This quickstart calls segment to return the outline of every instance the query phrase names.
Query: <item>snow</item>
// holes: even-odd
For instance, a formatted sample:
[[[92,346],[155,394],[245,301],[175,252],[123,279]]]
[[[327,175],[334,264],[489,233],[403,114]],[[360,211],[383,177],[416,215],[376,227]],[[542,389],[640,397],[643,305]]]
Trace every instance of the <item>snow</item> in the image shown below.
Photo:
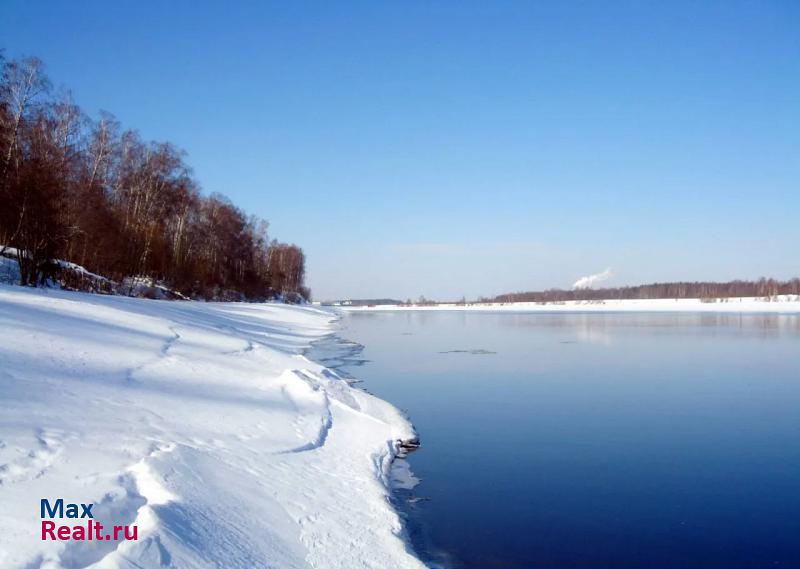
[[[137,276],[139,277],[125,277],[120,286],[116,289],[118,294],[123,294],[127,296],[143,297],[148,298],[163,300],[177,299],[182,300],[189,300],[189,298],[177,291],[169,288],[149,277]],[[74,265],[80,269],[84,269],[78,265]]]
[[[87,270],[83,266],[67,261],[57,259],[56,264],[63,269],[71,270],[82,277],[104,282],[112,282],[107,278]]]
[[[729,312],[796,313],[800,312],[800,296],[792,295],[781,295],[767,298],[752,298],[748,297],[704,300],[698,299],[668,299],[581,301],[551,302],[529,302],[465,304],[407,305],[342,306],[336,308],[348,312],[413,311],[464,311],[487,312],[637,312]]]
[[[18,263],[16,260],[0,255],[0,284],[18,284],[20,280],[20,273]],[[1,246],[0,250],[2,250]]]
[[[91,272],[79,264],[59,259],[51,261],[61,269],[61,273],[57,279],[48,278],[45,282],[45,288],[89,290],[109,294],[115,294],[164,300],[188,300],[190,299],[178,291],[170,288],[150,277],[142,276],[133,276],[124,278],[121,284],[101,275]],[[20,271],[17,259],[19,253],[18,249],[0,244],[0,284],[20,284]],[[76,277],[81,281],[78,285],[74,282]]]
[[[266,304],[172,302],[0,286],[0,568],[247,568],[423,568],[406,546],[400,517],[389,502],[393,459],[400,451],[398,441],[415,438],[410,423],[391,405],[349,385],[339,375],[303,355],[314,341],[326,341],[335,327],[335,316],[319,308]],[[140,535],[137,541],[41,541],[40,499],[94,504],[94,520],[107,525],[136,524]],[[85,524],[85,520],[63,520],[59,524]]]

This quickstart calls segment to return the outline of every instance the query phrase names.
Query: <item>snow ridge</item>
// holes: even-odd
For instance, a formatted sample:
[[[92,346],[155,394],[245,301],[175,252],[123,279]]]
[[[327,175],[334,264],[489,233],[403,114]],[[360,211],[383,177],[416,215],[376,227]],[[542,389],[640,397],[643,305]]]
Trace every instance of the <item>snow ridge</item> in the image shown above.
[[[389,502],[389,470],[402,442],[416,437],[412,427],[395,407],[351,386],[339,375],[303,355],[313,342],[331,335],[336,316],[317,308],[266,304],[170,302],[0,286],[0,503],[0,567],[33,569],[252,568],[423,568],[402,539],[402,521]],[[95,520],[106,525],[138,525],[138,541],[41,541],[38,500],[60,498],[68,502],[94,503]]]

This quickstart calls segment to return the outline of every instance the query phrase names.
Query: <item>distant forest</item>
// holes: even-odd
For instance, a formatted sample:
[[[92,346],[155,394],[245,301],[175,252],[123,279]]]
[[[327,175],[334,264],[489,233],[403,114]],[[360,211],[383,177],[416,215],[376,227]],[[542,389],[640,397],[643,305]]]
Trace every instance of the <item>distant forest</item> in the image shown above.
[[[113,116],[102,112],[97,119],[88,118],[66,93],[54,94],[41,62],[33,57],[7,61],[0,52],[0,253],[16,248],[21,284],[37,286],[59,269],[55,259],[67,260],[118,282],[128,277],[146,277],[193,297],[212,299],[262,299],[280,295],[309,297],[310,292],[304,285],[305,259],[302,248],[268,239],[266,221],[244,213],[221,194],[202,195],[181,150],[169,143],[145,141],[133,130],[124,130]]]
[[[614,288],[561,290],[557,289],[537,292],[524,292],[503,294],[491,299],[481,299],[482,302],[548,302],[641,299],[709,299],[743,297],[771,297],[779,295],[800,295],[800,279],[796,278],[788,281],[780,281],[773,279],[762,278],[756,281],[704,282],[684,282],[658,283]]]

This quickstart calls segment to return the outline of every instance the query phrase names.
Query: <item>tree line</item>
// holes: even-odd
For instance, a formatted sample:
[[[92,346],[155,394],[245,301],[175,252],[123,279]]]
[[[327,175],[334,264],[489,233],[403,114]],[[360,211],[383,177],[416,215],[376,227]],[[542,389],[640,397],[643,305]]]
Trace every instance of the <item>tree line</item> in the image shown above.
[[[221,194],[203,195],[180,149],[169,143],[145,141],[134,130],[126,130],[107,112],[92,120],[64,93],[55,94],[41,61],[35,58],[8,60],[0,53],[0,251],[16,249],[21,284],[37,286],[59,269],[54,260],[62,258],[120,283],[128,277],[148,278],[193,297],[212,299],[264,299],[280,294],[310,296],[304,283],[305,257],[301,247],[268,239],[266,220],[247,215]]]
[[[503,294],[491,299],[480,299],[489,302],[548,302],[644,299],[709,299],[744,297],[772,297],[780,295],[800,295],[800,278],[782,281],[769,278],[763,278],[753,281],[736,280],[728,282],[681,282],[659,283],[612,288],[563,290],[555,289],[536,292],[523,292]]]

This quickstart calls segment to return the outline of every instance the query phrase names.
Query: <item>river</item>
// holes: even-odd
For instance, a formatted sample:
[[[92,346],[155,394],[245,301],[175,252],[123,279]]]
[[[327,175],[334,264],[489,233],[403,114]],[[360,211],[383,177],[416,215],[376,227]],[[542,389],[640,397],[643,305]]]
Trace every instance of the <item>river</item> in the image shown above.
[[[458,569],[605,568],[646,568],[650,569],[800,567],[800,317],[791,315],[658,313],[512,314],[432,312],[351,313],[343,317],[341,336],[365,346],[343,366],[363,387],[406,411],[418,430],[423,446],[407,460],[422,482],[413,491],[400,493],[413,547],[428,564]]]

